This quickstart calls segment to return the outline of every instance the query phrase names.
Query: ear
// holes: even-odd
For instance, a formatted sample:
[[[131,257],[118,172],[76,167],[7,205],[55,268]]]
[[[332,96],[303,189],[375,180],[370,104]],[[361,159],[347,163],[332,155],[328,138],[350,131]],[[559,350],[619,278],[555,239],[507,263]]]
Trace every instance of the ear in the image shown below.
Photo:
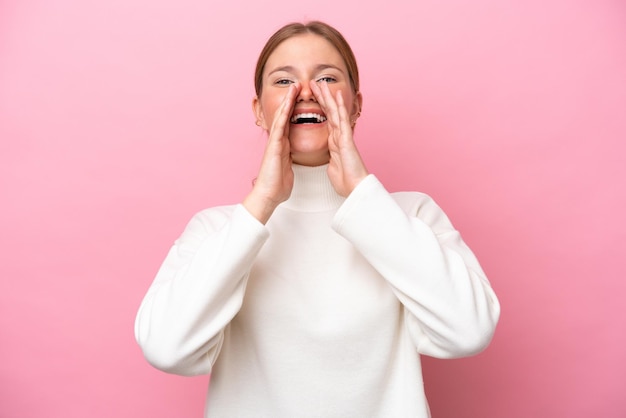
[[[360,91],[355,94],[355,98],[353,102],[353,108],[351,114],[352,117],[357,118],[360,114],[362,110],[363,101],[363,97]]]
[[[267,131],[267,127],[259,98],[255,96],[252,101],[252,107],[254,115],[255,115],[257,127],[258,126]]]
[[[353,103],[353,107],[350,116],[351,119],[355,124],[361,113],[363,102],[363,97],[361,93],[362,92],[357,92],[354,99]]]

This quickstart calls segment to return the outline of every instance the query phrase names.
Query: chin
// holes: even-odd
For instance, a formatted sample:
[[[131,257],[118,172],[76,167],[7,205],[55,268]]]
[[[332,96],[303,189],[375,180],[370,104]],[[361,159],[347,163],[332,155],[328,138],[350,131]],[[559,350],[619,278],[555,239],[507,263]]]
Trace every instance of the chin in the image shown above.
[[[317,166],[324,165],[328,163],[330,159],[329,154],[327,150],[323,151],[314,153],[308,152],[295,152],[291,154],[293,163],[300,165],[307,166]]]
[[[296,137],[289,139],[291,151],[293,161],[298,164],[305,165],[320,165],[328,163],[330,157],[327,144],[328,137],[304,137],[299,135]]]

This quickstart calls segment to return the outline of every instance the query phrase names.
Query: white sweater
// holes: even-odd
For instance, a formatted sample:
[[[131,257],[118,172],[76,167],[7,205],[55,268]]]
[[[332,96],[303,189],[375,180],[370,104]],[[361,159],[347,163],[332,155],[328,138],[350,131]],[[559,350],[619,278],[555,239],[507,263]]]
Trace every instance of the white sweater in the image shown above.
[[[135,335],[149,363],[169,373],[188,375],[212,373],[205,417],[223,418],[300,418],[429,417],[422,379],[420,354],[444,358],[472,355],[487,347],[499,317],[499,303],[476,259],[439,207],[425,194],[410,192],[389,194],[373,174],[364,179],[346,200],[335,193],[326,174],[326,167],[294,166],[295,182],[291,197],[277,208],[267,225],[262,225],[240,205],[211,208],[196,214],[170,251],[142,303],[136,318]]]

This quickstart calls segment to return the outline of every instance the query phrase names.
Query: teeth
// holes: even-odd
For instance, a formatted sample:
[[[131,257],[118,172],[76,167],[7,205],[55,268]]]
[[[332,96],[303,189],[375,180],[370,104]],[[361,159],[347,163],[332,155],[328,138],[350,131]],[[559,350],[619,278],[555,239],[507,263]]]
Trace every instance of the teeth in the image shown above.
[[[316,119],[318,123],[320,123],[326,121],[326,117],[319,114],[313,113],[302,113],[300,114],[294,114],[291,119],[290,122],[295,123],[300,119]]]

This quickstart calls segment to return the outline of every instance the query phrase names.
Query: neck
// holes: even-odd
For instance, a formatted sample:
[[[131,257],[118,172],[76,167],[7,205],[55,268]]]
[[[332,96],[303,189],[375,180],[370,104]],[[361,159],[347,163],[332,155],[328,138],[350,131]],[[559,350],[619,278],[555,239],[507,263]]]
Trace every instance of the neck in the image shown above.
[[[327,173],[328,164],[313,167],[294,164],[292,166],[294,173],[294,185],[289,199],[280,206],[290,209],[308,212],[314,212],[330,210],[338,208],[345,199],[336,193],[331,183]]]

